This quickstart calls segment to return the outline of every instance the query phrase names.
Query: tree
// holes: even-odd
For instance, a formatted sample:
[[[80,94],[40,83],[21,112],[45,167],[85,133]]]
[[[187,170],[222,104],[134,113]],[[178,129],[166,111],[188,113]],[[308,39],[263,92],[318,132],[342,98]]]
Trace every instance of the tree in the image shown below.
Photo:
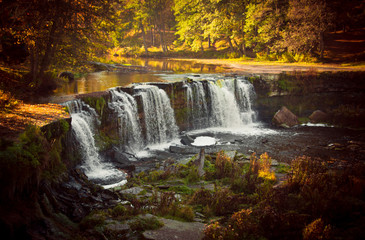
[[[305,53],[312,54],[316,52],[320,52],[320,58],[323,58],[324,44],[323,36],[325,31],[329,30],[332,24],[333,19],[333,15],[327,7],[325,0],[289,0],[289,9],[287,15],[288,23],[288,27],[286,31],[283,31],[283,46],[289,51],[296,53]]]
[[[278,52],[277,42],[281,39],[280,33],[283,28],[284,30],[285,24],[286,2],[285,0],[262,0],[260,1],[254,1],[247,5],[246,11],[246,16],[244,28],[245,35],[245,39],[247,46],[253,48],[257,52],[266,52],[268,55],[271,51]]]
[[[89,52],[92,45],[96,45],[100,48],[101,39],[105,39],[108,26],[108,22],[112,21],[114,12],[113,4],[116,0],[29,0],[5,0],[0,3],[2,16],[0,25],[2,29],[1,39],[6,34],[12,36],[19,41],[25,43],[30,55],[30,78],[33,85],[36,88],[40,87],[46,71],[59,59],[63,57],[73,58],[82,51],[85,55]]]

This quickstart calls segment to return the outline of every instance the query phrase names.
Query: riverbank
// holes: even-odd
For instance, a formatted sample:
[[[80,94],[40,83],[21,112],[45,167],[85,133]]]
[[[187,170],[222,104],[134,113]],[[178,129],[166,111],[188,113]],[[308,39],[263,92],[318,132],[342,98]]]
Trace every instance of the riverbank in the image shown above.
[[[228,72],[233,72],[239,74],[261,74],[265,73],[270,74],[278,74],[283,72],[302,71],[314,71],[321,72],[330,71],[334,72],[343,71],[365,71],[365,63],[349,64],[331,64],[309,63],[286,63],[263,61],[250,60],[230,59],[207,59],[185,58],[168,58],[169,60],[180,61],[191,61],[200,64],[219,65]]]

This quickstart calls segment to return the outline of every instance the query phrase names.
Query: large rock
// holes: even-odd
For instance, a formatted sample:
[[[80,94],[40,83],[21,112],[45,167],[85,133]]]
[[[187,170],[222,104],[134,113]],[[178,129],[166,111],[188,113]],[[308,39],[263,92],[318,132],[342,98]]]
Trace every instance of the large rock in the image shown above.
[[[292,127],[296,125],[300,124],[300,123],[296,115],[294,114],[288,109],[284,106],[273,116],[272,123],[277,126],[286,127]]]
[[[165,223],[163,227],[157,230],[151,230],[143,232],[143,238],[151,240],[188,240],[186,239],[193,240],[201,240],[204,236],[204,232],[205,224],[198,222],[182,222],[174,220],[169,219],[165,219],[161,218],[162,222]]]
[[[185,145],[191,146],[191,145],[194,141],[194,139],[190,136],[187,134],[186,134],[182,136],[181,138],[181,142],[184,146]]]
[[[315,111],[309,116],[310,122],[315,123],[321,123],[325,122],[329,119],[329,115],[320,110],[317,110]]]

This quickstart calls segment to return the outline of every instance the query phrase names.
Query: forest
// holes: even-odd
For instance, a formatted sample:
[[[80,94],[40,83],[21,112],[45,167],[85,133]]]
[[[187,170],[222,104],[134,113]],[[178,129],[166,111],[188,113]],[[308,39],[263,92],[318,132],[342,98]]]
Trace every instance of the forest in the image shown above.
[[[365,233],[365,128],[364,85],[365,37],[365,1],[360,0],[0,0],[0,235],[5,239],[202,239],[206,240],[239,239],[364,239]],[[189,62],[184,71],[149,68],[123,59],[137,60],[143,63],[154,60],[167,65],[174,61]],[[221,64],[209,64],[208,77],[196,60],[251,64],[251,72]],[[255,72],[257,65],[275,69],[280,72]],[[200,137],[214,141],[211,145],[194,145]],[[280,111],[286,119],[280,123]],[[191,71],[196,63],[198,71]],[[90,88],[82,92],[89,82]]]
[[[363,1],[329,0],[197,0],[190,1],[182,0],[112,0],[104,1],[78,0],[73,1],[59,0],[2,0],[0,4],[0,25],[1,57],[5,63],[14,64],[25,62],[28,72],[27,77],[29,85],[34,88],[40,88],[42,81],[52,69],[78,66],[89,60],[103,58],[107,55],[154,56],[199,56],[211,58],[228,58],[251,57],[263,60],[294,62],[330,61],[325,54],[325,34],[332,31],[362,29],[364,20],[364,8]],[[192,54],[200,51],[200,55]]]

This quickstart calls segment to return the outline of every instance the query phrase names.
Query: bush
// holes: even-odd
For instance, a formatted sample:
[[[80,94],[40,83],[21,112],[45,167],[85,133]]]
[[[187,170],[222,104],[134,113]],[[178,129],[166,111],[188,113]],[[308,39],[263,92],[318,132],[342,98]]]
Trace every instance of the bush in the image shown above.
[[[133,231],[137,231],[141,232],[147,230],[155,230],[164,226],[163,222],[160,221],[154,216],[150,217],[138,217],[133,221],[130,224],[130,226]]]
[[[92,213],[87,216],[84,218],[82,220],[79,225],[82,230],[92,229],[96,227],[102,226],[104,223],[106,218],[104,214],[105,213],[100,212],[98,213]]]
[[[117,205],[112,209],[111,214],[113,217],[117,217],[125,215],[127,212],[127,210],[123,205],[119,204]]]
[[[21,101],[16,99],[9,93],[2,90],[0,90],[0,112],[6,112],[10,111],[16,107],[17,105],[21,103]]]
[[[322,174],[326,172],[328,168],[325,162],[319,159],[315,158],[311,158],[306,156],[301,156],[303,157],[298,157],[293,160],[292,159],[290,173],[289,173],[287,182],[292,186],[295,187],[300,187],[304,185],[309,181],[311,180],[311,177],[313,177],[318,174]]]
[[[332,239],[330,235],[331,235],[331,226],[329,225],[325,225],[322,219],[320,218],[315,220],[305,227],[303,231],[303,240],[315,240],[322,239],[320,240]]]
[[[195,216],[195,214],[192,207],[190,206],[180,206],[176,205],[176,209],[175,210],[172,214],[174,216],[186,221],[191,222],[194,220]]]

